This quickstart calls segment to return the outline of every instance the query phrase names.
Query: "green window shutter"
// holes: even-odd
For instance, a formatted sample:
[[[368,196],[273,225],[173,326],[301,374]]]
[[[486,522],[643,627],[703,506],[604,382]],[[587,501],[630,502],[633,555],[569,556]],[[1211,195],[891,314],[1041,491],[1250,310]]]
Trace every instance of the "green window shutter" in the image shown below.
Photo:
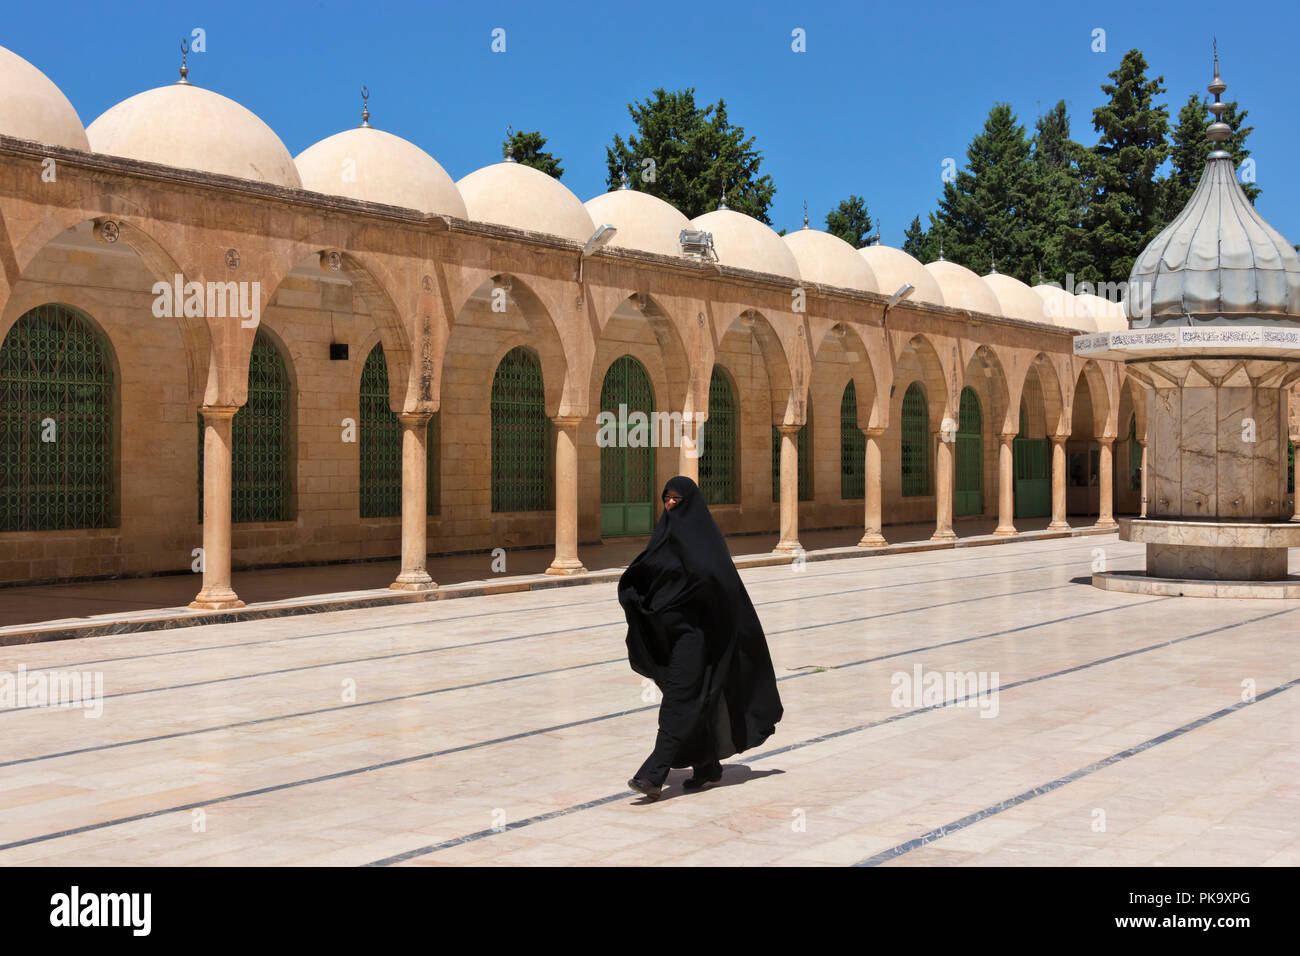
[[[907,389],[902,406],[901,439],[901,493],[903,497],[926,496],[930,494],[928,411],[926,399],[918,383],[913,382]]]
[[[399,418],[391,409],[389,401],[389,379],[382,345],[376,344],[367,358],[362,371],[360,390],[359,477],[359,511],[362,518],[400,516],[402,493],[402,428]]]
[[[709,416],[704,428],[699,464],[700,484],[709,505],[737,503],[736,448],[737,422],[734,395],[725,373],[715,366],[711,376],[709,396]]]
[[[545,412],[545,396],[540,359],[531,349],[521,346],[513,349],[502,358],[494,376],[491,395],[492,495],[492,511],[497,512],[550,510],[553,506],[553,454],[552,425]]]
[[[841,403],[841,499],[863,499],[865,495],[865,436],[859,427],[855,384],[850,380],[844,390]]]
[[[115,385],[109,347],[85,317],[65,305],[49,304],[32,309],[17,320],[0,347],[0,531],[55,530],[111,526],[114,484],[113,424]]]

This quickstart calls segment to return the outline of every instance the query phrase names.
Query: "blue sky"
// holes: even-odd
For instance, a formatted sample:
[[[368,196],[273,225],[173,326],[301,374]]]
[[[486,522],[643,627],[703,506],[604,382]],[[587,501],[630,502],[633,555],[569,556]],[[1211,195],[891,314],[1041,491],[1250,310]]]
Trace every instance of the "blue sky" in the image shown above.
[[[698,101],[727,100],[730,119],[753,135],[778,189],[770,216],[775,227],[798,228],[805,199],[815,227],[828,209],[853,192],[864,196],[889,245],[899,245],[907,223],[935,207],[944,158],[965,162],[965,149],[995,101],[1008,101],[1026,126],[1062,97],[1068,103],[1074,138],[1095,143],[1090,112],[1104,100],[1099,87],[1129,48],[1139,47],[1169,90],[1164,99],[1174,116],[1191,91],[1203,93],[1211,75],[1210,41],[1217,35],[1227,95],[1249,111],[1261,213],[1292,242],[1300,242],[1300,184],[1291,173],[1300,150],[1294,103],[1297,73],[1294,37],[1300,18],[1293,3],[1253,3],[1247,17],[1223,4],[1043,3],[692,3],[374,3],[229,0],[221,3],[9,3],[0,27],[0,43],[36,64],[65,91],[86,125],[115,103],[137,92],[176,80],[180,38],[199,26],[206,31],[207,52],[190,56],[190,80],[240,102],[266,120],[293,153],[359,121],[361,84],[370,86],[373,124],[417,143],[457,178],[498,160],[505,127],[541,131],[564,164],[563,182],[584,200],[605,190],[605,148],[614,133],[632,131],[626,105],[655,89],[695,86]],[[492,29],[506,30],[506,53],[491,52]],[[806,53],[791,51],[791,30],[806,30]],[[1105,30],[1106,52],[1091,51],[1095,28]]]

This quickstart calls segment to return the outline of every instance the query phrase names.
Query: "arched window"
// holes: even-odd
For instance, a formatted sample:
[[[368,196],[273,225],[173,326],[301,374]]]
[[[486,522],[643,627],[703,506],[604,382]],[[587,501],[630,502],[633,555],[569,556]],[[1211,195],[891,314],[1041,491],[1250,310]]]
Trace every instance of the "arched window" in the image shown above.
[[[700,486],[709,505],[737,503],[737,477],[736,472],[737,450],[737,426],[734,394],[726,375],[719,367],[714,366],[710,382],[708,419],[703,430],[699,464]]]
[[[1141,491],[1142,448],[1137,436],[1136,421],[1135,413],[1130,419],[1130,425],[1128,437],[1128,464],[1129,486],[1131,491]]]
[[[982,514],[983,510],[982,485],[983,467],[982,415],[977,392],[968,386],[963,388],[960,397],[958,430],[955,437],[954,514],[961,516]]]
[[[928,409],[927,401],[919,383],[913,382],[908,388],[903,399],[901,421],[901,496],[930,496]]]
[[[653,441],[657,440],[652,415],[654,411],[654,395],[649,377],[641,363],[630,355],[623,355],[613,362],[605,374],[601,394],[601,413],[607,413],[619,422],[617,441],[600,443],[602,536],[648,534],[654,524],[655,477]],[[646,427],[642,431],[632,419],[638,411],[646,417]]]
[[[363,368],[360,389],[360,433],[359,437],[360,485],[360,517],[395,517],[401,514],[402,484],[402,426],[397,414],[391,411],[387,367],[382,345],[377,343],[370,353]],[[438,514],[438,412],[428,422],[426,440],[427,456],[426,492],[427,514]]]
[[[545,412],[545,396],[540,358],[528,348],[519,346],[507,353],[498,366],[493,379],[491,398],[492,508],[493,512],[550,510],[553,506],[553,446],[550,421]]]
[[[855,384],[851,379],[844,389],[841,405],[841,498],[846,499],[863,499],[865,494],[865,436],[858,426],[858,415]]]
[[[232,419],[232,482],[231,501],[232,523],[290,521],[291,475],[291,388],[286,363],[269,335],[259,327],[250,356],[247,400]],[[200,523],[203,515],[204,421],[201,412],[198,417],[198,510]]]
[[[812,405],[809,401],[807,408],[807,420],[796,434],[798,471],[798,501],[812,500],[812,486],[810,460],[812,417]],[[779,428],[772,426],[772,470],[773,478],[772,501],[777,502],[780,498],[780,460],[781,438]]]
[[[31,310],[18,319],[0,346],[0,532],[110,527],[114,492],[113,419],[116,387],[108,345],[83,316],[70,307],[51,303]]]

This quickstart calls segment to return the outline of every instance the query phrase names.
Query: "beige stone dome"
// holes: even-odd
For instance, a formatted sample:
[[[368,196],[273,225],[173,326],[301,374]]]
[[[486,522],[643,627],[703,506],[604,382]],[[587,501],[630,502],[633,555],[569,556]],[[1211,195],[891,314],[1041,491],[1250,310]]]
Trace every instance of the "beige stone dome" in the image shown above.
[[[0,47],[0,134],[37,142],[85,150],[91,149],[85,131],[74,107],[58,87],[33,65],[8,49]]]
[[[1097,331],[1094,320],[1081,314],[1075,295],[1068,293],[1061,287],[1047,284],[1033,286],[1032,290],[1043,300],[1043,313],[1050,324],[1063,328],[1076,329],[1093,332]]]
[[[982,282],[993,294],[999,303],[1000,313],[1003,317],[1042,324],[1052,324],[1043,311],[1043,299],[1026,284],[1011,276],[997,273],[982,277]]]
[[[417,146],[395,135],[369,127],[358,127],[335,134],[304,150],[294,160],[304,188],[316,192],[417,210],[423,212],[467,218],[465,203],[451,178],[436,160]]]
[[[175,167],[220,174],[296,188],[302,185],[289,151],[270,127],[248,109],[220,94],[188,84],[175,84],[142,92],[110,108],[85,130],[93,151]]]
[[[956,263],[942,260],[926,264],[922,267],[933,277],[940,287],[945,305],[952,307],[998,316],[1003,315],[997,299],[976,273]]]
[[[827,232],[805,228],[785,235],[782,239],[795,257],[801,277],[807,281],[865,292],[881,292],[874,273],[866,262],[848,242]]]
[[[691,221],[690,228],[710,232],[713,236],[714,248],[722,265],[797,279],[801,276],[795,257],[775,231],[765,224],[750,216],[728,209],[721,209],[704,214]]]
[[[1075,314],[1079,322],[1091,323],[1091,331],[1112,331],[1127,330],[1129,327],[1123,303],[1113,303],[1103,297],[1087,293],[1078,293],[1074,296],[1075,302]]]
[[[680,234],[682,230],[690,228],[689,220],[672,205],[657,197],[629,188],[616,190],[591,198],[584,205],[593,223],[593,232],[596,224],[611,224],[619,230],[610,241],[610,245],[627,249],[677,257],[681,256]]]
[[[906,283],[913,285],[914,290],[905,301],[916,301],[939,305],[945,305],[943,294],[938,283],[919,261],[899,249],[876,244],[857,250],[873,271],[882,294],[891,296]]]
[[[532,167],[515,162],[502,162],[474,171],[455,183],[465,203],[470,220],[563,237],[585,244],[596,228],[580,200],[556,179]]]

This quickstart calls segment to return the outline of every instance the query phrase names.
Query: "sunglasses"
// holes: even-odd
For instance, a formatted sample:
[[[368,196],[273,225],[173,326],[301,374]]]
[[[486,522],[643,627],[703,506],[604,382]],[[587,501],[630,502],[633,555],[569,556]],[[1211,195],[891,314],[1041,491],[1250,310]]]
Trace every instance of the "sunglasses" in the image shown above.
[[[681,495],[674,492],[665,492],[662,497],[663,501],[673,500],[679,502],[683,500]]]

